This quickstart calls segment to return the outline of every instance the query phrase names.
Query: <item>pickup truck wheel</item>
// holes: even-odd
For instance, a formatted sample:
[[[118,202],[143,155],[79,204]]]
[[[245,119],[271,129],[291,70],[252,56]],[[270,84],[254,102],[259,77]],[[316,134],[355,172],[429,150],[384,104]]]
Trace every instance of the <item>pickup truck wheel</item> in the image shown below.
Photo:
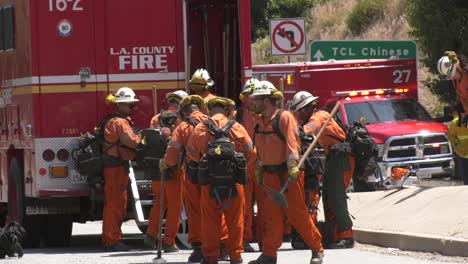
[[[46,239],[45,241],[47,246],[56,247],[60,247],[69,246],[71,240],[73,223],[73,219],[71,215],[47,215],[47,228]]]
[[[26,216],[25,209],[24,180],[22,167],[17,159],[13,158],[10,163],[8,175],[8,222],[15,221],[21,224],[25,228],[27,233],[23,243],[25,247],[39,247],[41,243],[41,225],[43,218],[42,216]]]

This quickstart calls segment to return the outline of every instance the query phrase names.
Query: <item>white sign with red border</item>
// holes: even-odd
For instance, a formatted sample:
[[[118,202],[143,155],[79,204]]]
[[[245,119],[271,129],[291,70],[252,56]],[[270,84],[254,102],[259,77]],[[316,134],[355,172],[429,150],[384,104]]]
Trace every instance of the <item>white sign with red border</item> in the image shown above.
[[[270,36],[272,52],[271,54],[274,56],[301,55],[306,54],[306,47],[305,24],[305,18],[290,18],[286,19],[270,19]]]

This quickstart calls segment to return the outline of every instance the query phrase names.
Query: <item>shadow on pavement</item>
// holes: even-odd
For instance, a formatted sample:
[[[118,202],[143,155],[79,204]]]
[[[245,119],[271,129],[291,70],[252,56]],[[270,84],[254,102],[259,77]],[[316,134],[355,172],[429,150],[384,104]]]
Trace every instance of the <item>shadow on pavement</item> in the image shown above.
[[[431,188],[419,188],[418,190],[404,198],[403,198],[398,201],[394,203],[397,204],[398,204],[411,198],[421,193],[430,189]]]

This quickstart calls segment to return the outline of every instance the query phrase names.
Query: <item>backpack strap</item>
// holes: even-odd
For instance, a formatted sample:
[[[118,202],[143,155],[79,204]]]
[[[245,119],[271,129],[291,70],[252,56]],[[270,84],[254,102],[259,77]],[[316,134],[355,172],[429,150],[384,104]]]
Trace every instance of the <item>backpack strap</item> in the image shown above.
[[[196,127],[200,122],[197,120],[192,118],[188,118],[188,116],[185,121],[194,127]]]
[[[281,132],[279,127],[279,123],[281,115],[285,110],[284,109],[280,109],[273,119],[272,124],[273,131],[259,131],[259,124],[257,123],[254,129],[254,132],[253,145],[255,145],[255,142],[256,134],[265,134],[263,135],[272,134],[276,134],[281,140],[285,142],[286,141],[285,138]]]
[[[229,120],[225,126],[221,128],[217,127],[215,123],[214,123],[210,117],[203,122],[207,127],[212,135],[217,139],[221,138],[222,137],[227,137],[231,130],[233,126],[236,122],[235,120]]]
[[[273,130],[280,139],[285,142],[286,141],[284,136],[283,135],[280,130],[279,124],[280,120],[280,118],[282,114],[285,110],[284,109],[280,109],[274,118],[272,122],[272,126]]]

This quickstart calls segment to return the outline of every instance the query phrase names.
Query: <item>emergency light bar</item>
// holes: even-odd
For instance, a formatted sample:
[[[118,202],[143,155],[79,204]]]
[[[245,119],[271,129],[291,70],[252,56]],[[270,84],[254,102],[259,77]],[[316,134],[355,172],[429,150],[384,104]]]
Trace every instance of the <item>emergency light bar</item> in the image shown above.
[[[410,89],[406,88],[397,88],[391,89],[387,88],[389,89],[376,89],[368,90],[348,91],[342,91],[334,92],[333,96],[338,97],[346,97],[365,96],[375,95],[392,94],[399,94],[408,93]]]

